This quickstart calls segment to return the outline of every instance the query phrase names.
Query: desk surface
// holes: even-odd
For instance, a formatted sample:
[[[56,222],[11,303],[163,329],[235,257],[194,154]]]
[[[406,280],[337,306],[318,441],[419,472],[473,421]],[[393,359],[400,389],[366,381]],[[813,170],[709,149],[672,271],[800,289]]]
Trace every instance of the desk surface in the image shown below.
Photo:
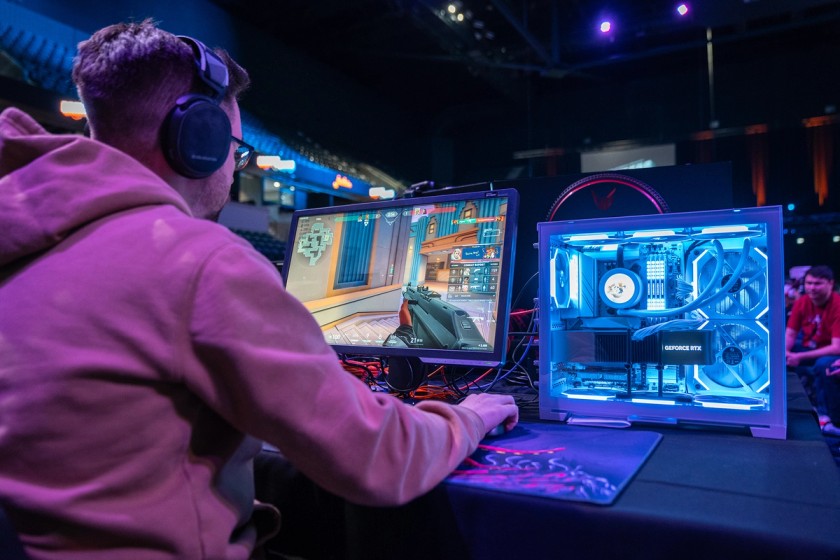
[[[370,559],[378,558],[642,558],[649,559],[696,558],[840,558],[840,472],[832,457],[797,379],[789,376],[788,440],[761,439],[738,433],[680,428],[643,428],[664,435],[658,447],[612,506],[601,506],[445,485],[401,508],[372,508],[347,506],[348,557]]]

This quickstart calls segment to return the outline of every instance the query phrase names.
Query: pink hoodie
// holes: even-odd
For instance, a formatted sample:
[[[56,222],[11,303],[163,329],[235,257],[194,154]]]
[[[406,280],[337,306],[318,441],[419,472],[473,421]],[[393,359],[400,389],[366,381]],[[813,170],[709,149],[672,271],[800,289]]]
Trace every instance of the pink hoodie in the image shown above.
[[[303,472],[326,489],[357,503],[377,505],[401,504],[431,489],[476,447],[484,431],[481,419],[473,411],[433,401],[410,407],[389,396],[374,392],[342,369],[309,313],[285,291],[273,266],[247,244],[221,226],[192,217],[184,200],[149,170],[122,152],[80,136],[48,134],[29,116],[12,107],[0,114],[0,407],[0,497],[32,559],[248,558],[255,536],[248,522],[254,497],[251,461],[262,439],[276,446]]]

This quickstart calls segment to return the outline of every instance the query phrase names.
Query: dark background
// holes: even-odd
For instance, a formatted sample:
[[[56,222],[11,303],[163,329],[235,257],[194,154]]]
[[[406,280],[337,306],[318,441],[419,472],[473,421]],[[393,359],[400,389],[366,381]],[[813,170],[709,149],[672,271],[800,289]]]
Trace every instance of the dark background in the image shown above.
[[[795,203],[786,240],[786,267],[834,260],[832,236],[839,233],[840,189],[837,177],[837,107],[840,102],[840,2],[821,0],[725,0],[691,3],[689,15],[680,19],[674,13],[675,2],[660,0],[493,0],[456,2],[464,23],[449,20],[444,2],[396,0],[254,0],[112,1],[0,0],[0,28],[15,15],[8,7],[23,6],[80,31],[76,42],[103,25],[132,18],[155,17],[166,30],[195,36],[231,51],[251,72],[254,87],[242,100],[242,108],[293,146],[376,165],[406,185],[427,180],[446,185],[539,178],[538,183],[554,193],[562,177],[578,174],[580,153],[608,148],[675,143],[677,165],[727,162],[731,167],[731,199],[711,201],[720,207]],[[805,119],[823,118],[828,143],[828,196],[821,202],[814,190],[814,129],[803,126]],[[606,38],[596,31],[597,22],[608,13],[615,17],[614,35]],[[547,207],[552,194],[527,196],[522,209]],[[675,185],[697,200],[710,201],[710,193],[689,185]],[[758,160],[767,196],[763,201],[753,192]]]

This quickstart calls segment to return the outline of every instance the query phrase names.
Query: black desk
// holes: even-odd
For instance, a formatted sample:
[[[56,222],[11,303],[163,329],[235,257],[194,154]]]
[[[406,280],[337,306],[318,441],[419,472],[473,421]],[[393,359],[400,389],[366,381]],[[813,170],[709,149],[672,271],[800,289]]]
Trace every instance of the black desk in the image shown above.
[[[497,558],[639,558],[650,559],[701,558],[810,558],[840,558],[840,472],[820,432],[797,378],[790,376],[788,440],[757,439],[744,434],[709,430],[640,428],[664,434],[654,453],[611,507],[482,490],[468,487],[443,485],[406,506],[395,508],[374,508],[345,505],[343,527],[330,538],[344,538],[344,546],[326,556],[364,559]]]

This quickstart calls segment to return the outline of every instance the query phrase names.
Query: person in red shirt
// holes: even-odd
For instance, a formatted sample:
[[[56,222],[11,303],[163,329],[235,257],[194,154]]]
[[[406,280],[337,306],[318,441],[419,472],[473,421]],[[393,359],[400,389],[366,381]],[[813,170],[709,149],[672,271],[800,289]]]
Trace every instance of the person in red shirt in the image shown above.
[[[823,424],[823,419],[821,419],[821,427],[824,434],[835,437],[840,437],[840,357],[831,363],[828,367],[823,370],[817,370],[815,365],[814,371],[815,375],[821,382],[821,389],[827,422]]]
[[[825,397],[823,389],[826,369],[840,357],[840,295],[834,289],[834,276],[831,268],[823,265],[811,267],[806,273],[804,279],[805,295],[795,301],[787,323],[785,345],[787,366],[795,368],[820,418],[821,426],[827,422]]]
[[[840,355],[840,294],[834,291],[834,278],[832,270],[825,265],[811,267],[806,274],[804,282],[806,297],[800,297],[795,301],[787,324],[786,335],[786,364],[791,367],[803,365],[813,365],[816,359],[832,355]]]

